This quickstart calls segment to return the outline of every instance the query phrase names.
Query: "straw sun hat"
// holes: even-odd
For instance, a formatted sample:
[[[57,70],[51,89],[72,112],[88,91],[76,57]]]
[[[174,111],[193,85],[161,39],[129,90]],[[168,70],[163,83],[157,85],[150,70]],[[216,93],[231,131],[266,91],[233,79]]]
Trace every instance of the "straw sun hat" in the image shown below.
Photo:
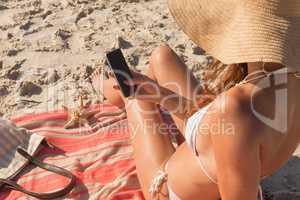
[[[176,21],[183,30],[193,41],[207,52],[225,64],[253,62],[271,62],[280,63],[288,67],[296,70],[300,70],[300,0],[168,0],[170,10]]]

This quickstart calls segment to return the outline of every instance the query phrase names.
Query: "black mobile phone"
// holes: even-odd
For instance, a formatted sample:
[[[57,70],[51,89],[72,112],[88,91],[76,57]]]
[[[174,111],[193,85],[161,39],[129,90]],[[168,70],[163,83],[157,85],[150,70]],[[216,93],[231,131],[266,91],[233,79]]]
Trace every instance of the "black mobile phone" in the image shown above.
[[[106,54],[107,60],[109,64],[109,65],[113,72],[117,81],[124,96],[124,97],[128,97],[132,95],[134,93],[135,89],[135,87],[134,86],[130,86],[124,83],[125,80],[129,80],[128,81],[132,80],[133,77],[121,50],[120,49],[116,49]]]

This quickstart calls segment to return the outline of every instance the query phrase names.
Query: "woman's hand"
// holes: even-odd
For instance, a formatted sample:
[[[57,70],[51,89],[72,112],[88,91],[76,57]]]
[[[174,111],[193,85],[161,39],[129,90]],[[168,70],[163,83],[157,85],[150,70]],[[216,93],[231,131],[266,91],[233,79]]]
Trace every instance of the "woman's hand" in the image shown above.
[[[159,104],[161,99],[166,96],[169,95],[176,94],[170,90],[159,85],[156,81],[152,79],[147,76],[135,71],[131,71],[133,78],[132,80],[126,81],[124,83],[132,87],[135,87],[135,91],[133,95],[128,98],[132,99],[136,99],[146,101],[148,101]],[[118,85],[114,85],[113,88],[118,90],[120,89]]]

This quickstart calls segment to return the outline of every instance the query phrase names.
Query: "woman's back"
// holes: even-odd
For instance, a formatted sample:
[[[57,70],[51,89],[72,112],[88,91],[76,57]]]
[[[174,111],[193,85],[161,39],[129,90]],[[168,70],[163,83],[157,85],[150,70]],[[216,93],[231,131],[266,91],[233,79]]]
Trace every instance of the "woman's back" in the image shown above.
[[[212,138],[220,134],[226,135],[234,140],[239,140],[241,137],[230,137],[239,134],[249,134],[249,140],[242,145],[252,145],[253,142],[257,142],[260,150],[261,170],[261,176],[264,177],[273,173],[281,167],[289,158],[298,146],[300,139],[300,124],[296,121],[300,116],[300,94],[297,89],[300,85],[300,80],[296,78],[293,74],[280,73],[270,77],[259,80],[255,83],[250,83],[235,87],[226,92],[215,102],[201,122],[197,138],[197,150],[199,153],[199,157],[203,162],[205,167],[212,177],[216,179],[217,175],[216,173],[217,169],[214,154]],[[206,124],[213,124],[215,127],[207,127]],[[246,133],[242,130],[247,130]]]
[[[299,101],[300,97],[299,89],[300,85],[300,79],[291,74],[288,75],[284,74],[273,75],[275,76],[270,81],[267,79],[263,82],[269,81],[275,84],[265,89],[260,93],[259,91],[254,97],[254,109],[257,111],[256,116],[264,125],[262,132],[264,133],[262,139],[261,152],[262,170],[264,175],[269,175],[273,173],[287,161],[299,144],[300,138],[299,129],[300,131],[300,123],[297,123],[297,120],[300,116],[300,105]],[[264,118],[260,115],[266,116]]]

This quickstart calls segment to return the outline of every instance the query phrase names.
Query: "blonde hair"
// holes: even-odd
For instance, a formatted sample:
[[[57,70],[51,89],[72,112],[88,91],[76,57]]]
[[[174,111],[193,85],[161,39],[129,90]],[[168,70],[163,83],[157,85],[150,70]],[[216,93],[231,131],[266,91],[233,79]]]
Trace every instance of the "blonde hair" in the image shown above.
[[[188,114],[189,117],[199,109],[207,105],[213,101],[218,95],[227,90],[228,90],[244,79],[248,73],[247,67],[247,63],[231,64],[227,65],[216,59],[213,59],[213,61],[206,69],[202,78],[204,82],[202,86],[203,90],[201,95],[197,95],[195,101],[192,103],[193,105]]]
[[[213,59],[213,61],[208,67],[203,76],[204,83],[203,87],[205,91],[205,93],[212,94],[216,96],[221,93],[231,88],[244,79],[248,72],[247,71],[247,63],[231,64],[227,65],[216,59]]]

